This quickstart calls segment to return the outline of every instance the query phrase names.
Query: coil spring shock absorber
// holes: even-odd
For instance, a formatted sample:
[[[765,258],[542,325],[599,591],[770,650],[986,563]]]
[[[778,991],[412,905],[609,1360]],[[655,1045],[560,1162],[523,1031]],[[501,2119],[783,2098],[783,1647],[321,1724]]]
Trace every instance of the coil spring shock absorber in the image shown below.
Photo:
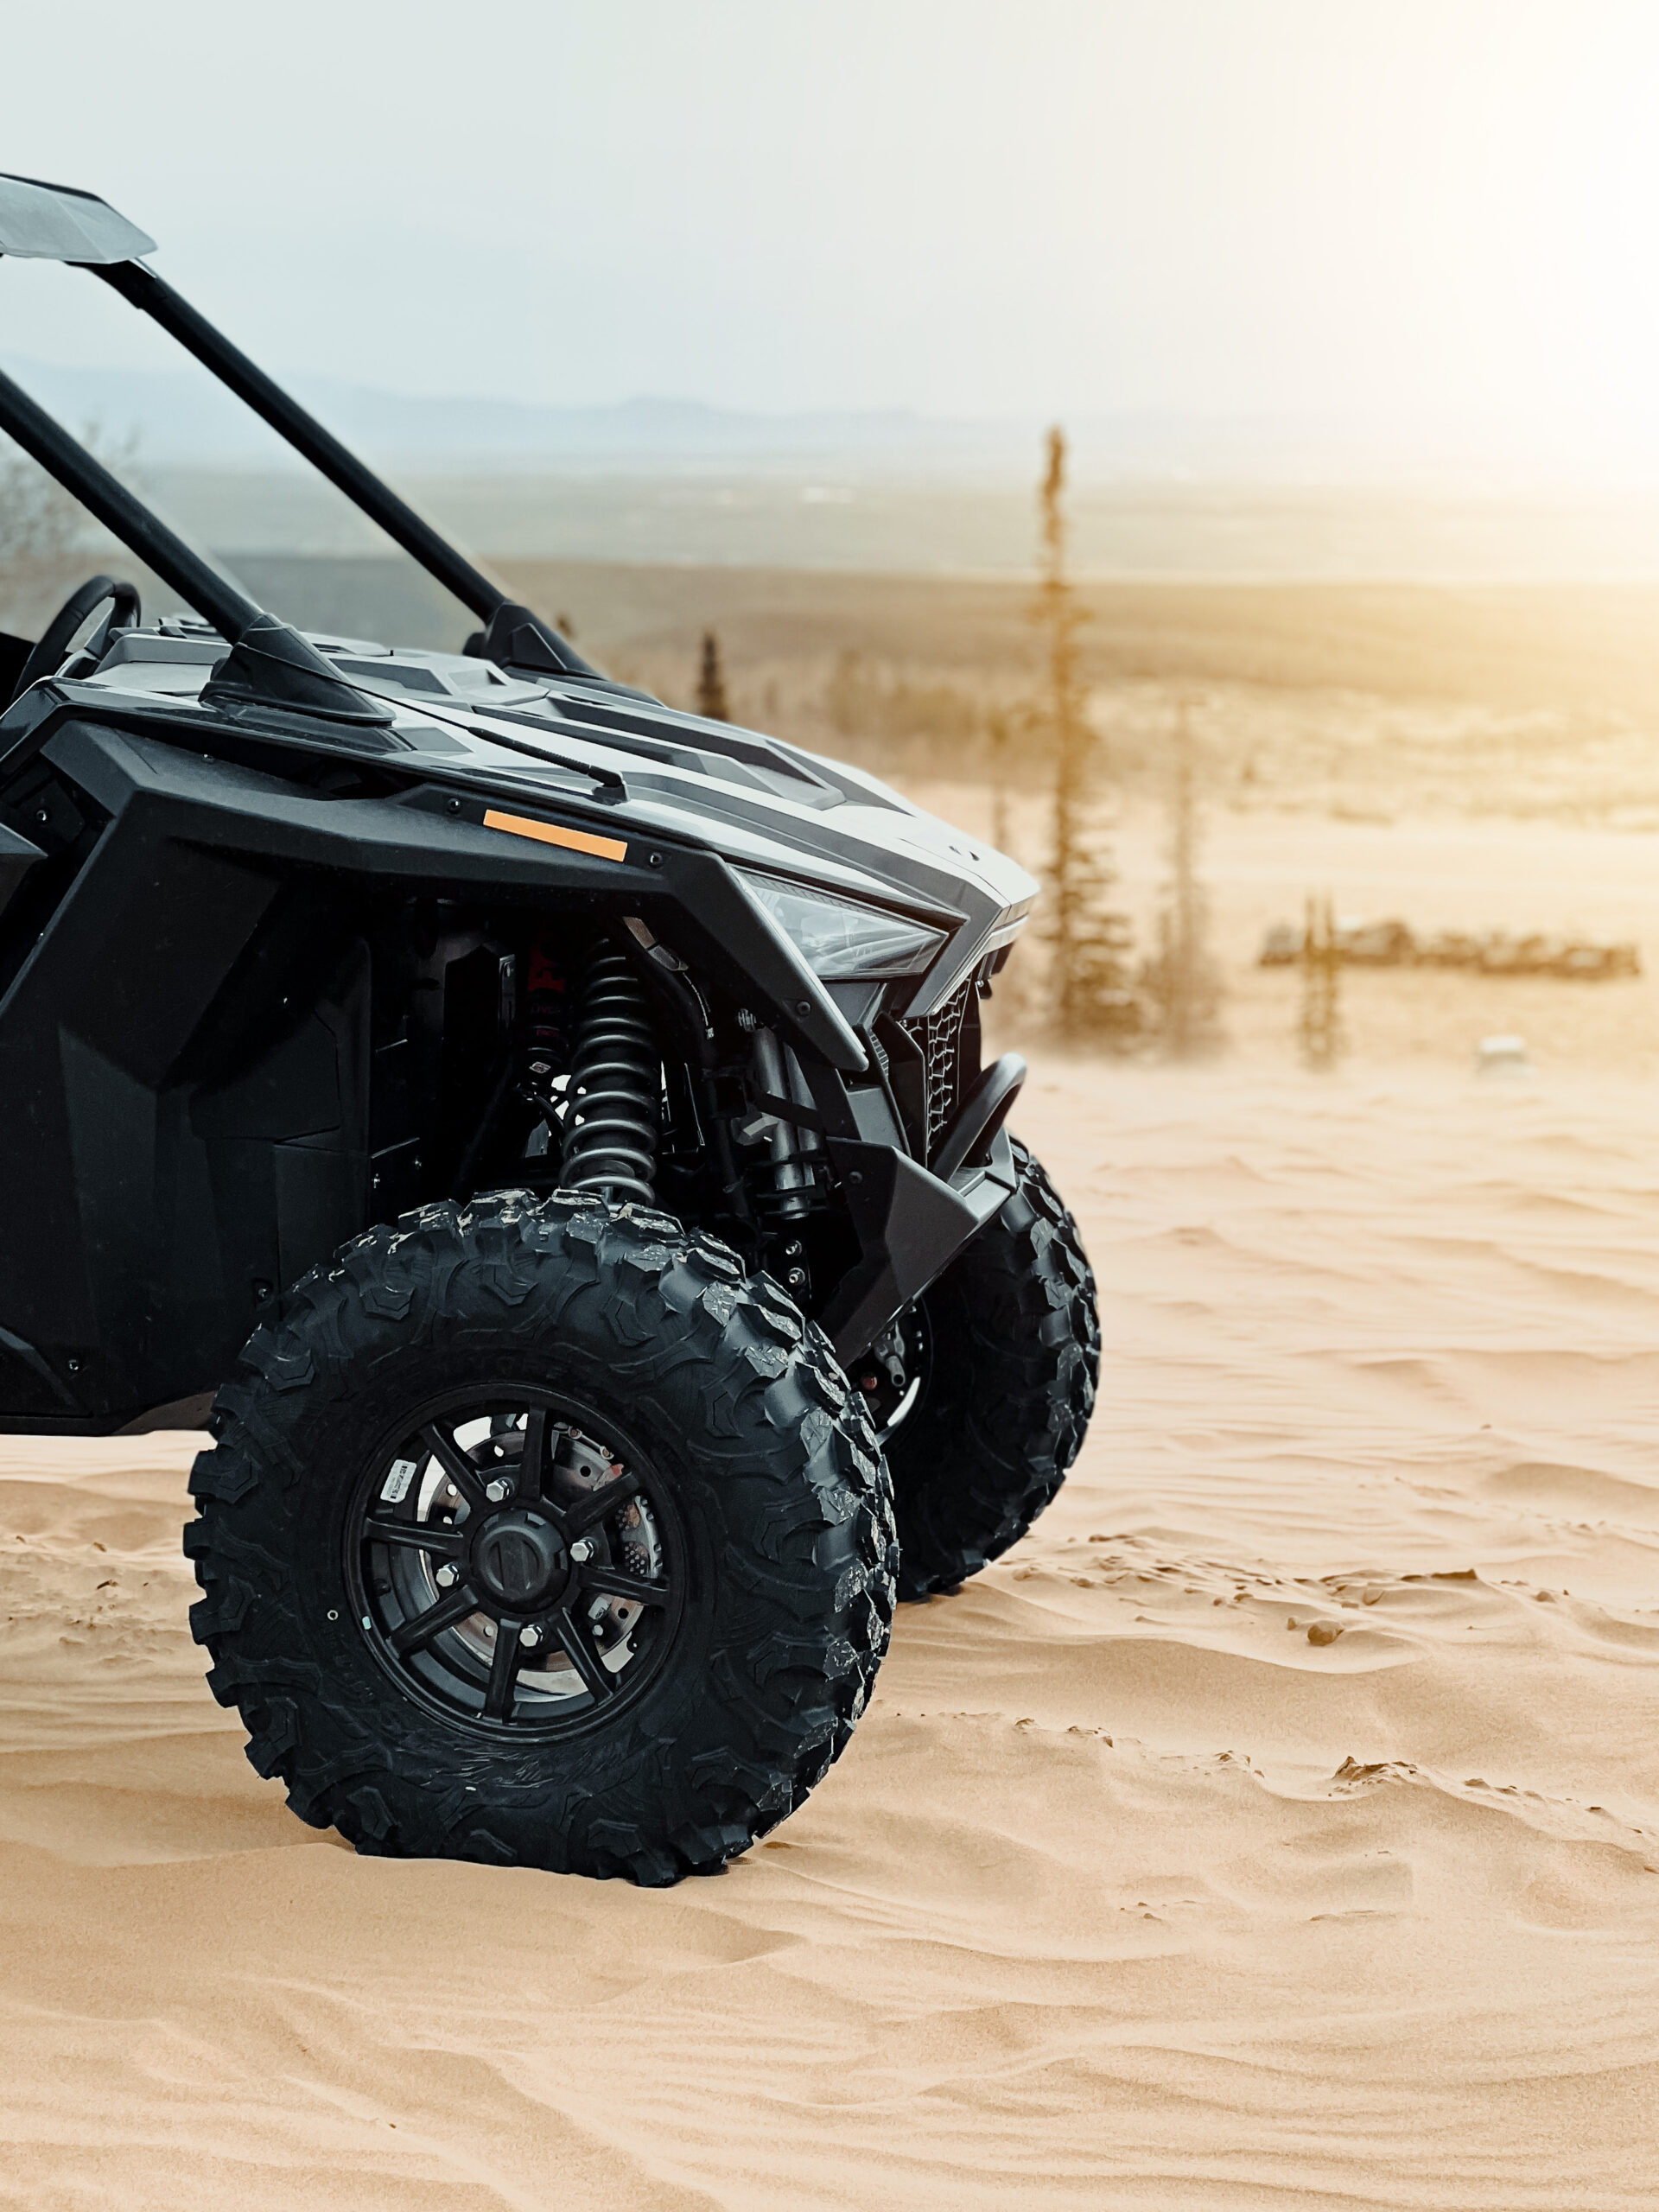
[[[594,1192],[613,1202],[653,1204],[661,1084],[661,1054],[647,1014],[645,992],[623,955],[601,944],[589,958],[582,975],[574,1035],[561,1165],[561,1183],[569,1189]]]

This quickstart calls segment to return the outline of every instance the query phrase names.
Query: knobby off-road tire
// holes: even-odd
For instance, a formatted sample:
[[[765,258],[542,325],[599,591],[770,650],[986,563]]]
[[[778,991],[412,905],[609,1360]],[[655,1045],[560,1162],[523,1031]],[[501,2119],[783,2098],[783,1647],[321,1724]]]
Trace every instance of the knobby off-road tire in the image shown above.
[[[1020,1179],[1014,1196],[919,1302],[922,1389],[915,1406],[887,1438],[887,1452],[895,1489],[900,1548],[899,1596],[916,1600],[956,1586],[1015,1543],[1055,1496],[1082,1444],[1096,1392],[1100,1344],[1094,1279],[1075,1222],[1036,1160],[1016,1141],[1012,1147]]]
[[[370,1853],[457,1857],[664,1884],[718,1869],[798,1805],[847,1743],[888,1642],[897,1562],[889,1478],[868,1420],[821,1334],[768,1278],[745,1278],[729,1249],[662,1216],[573,1195],[508,1194],[429,1209],[361,1236],[285,1295],[215,1401],[216,1447],[198,1457],[190,1484],[200,1512],[185,1537],[204,1595],[191,1613],[216,1698],[239,1709],[257,1772],[284,1780],[292,1808]],[[415,1511],[451,1457],[434,1459],[408,1498],[428,1408],[474,1402],[480,1394],[532,1407],[518,1427],[499,1414],[454,1478],[487,1517],[481,1483],[494,1467],[515,1473],[542,1402],[536,1446],[647,1468],[658,1597],[649,1666],[624,1656],[615,1689],[563,1700],[548,1726],[520,1724],[526,1675],[508,1676],[505,1719],[452,1709],[468,1659],[455,1636],[498,1633],[478,1621],[424,1646],[429,1679],[405,1678],[386,1627],[410,1558],[454,1583],[466,1531],[440,1519],[410,1524],[407,1541],[445,1544],[439,1565],[420,1550],[364,1551],[361,1531]],[[489,1553],[502,1574],[559,1549],[539,1501]],[[385,1579],[353,1583],[353,1557],[380,1560]],[[628,1589],[620,1548],[600,1589]],[[569,1536],[569,1564],[599,1539]],[[583,1479],[608,1480],[604,1465],[582,1465]],[[571,1437],[612,1439],[595,1453]]]

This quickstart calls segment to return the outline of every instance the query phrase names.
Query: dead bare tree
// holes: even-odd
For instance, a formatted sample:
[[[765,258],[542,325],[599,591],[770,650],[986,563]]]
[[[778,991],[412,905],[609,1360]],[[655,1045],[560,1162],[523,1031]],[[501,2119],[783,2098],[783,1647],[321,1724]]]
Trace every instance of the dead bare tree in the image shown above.
[[[79,502],[11,441],[0,435],[0,596],[8,609],[30,610],[37,600],[48,607],[61,595],[65,573],[73,554],[99,543],[97,528]],[[113,472],[131,482],[136,472],[137,442],[135,435],[112,442],[93,424],[82,430],[82,442]]]
[[[1194,1058],[1214,1050],[1220,1042],[1219,1009],[1223,994],[1220,975],[1208,943],[1208,902],[1197,870],[1199,827],[1197,787],[1197,749],[1190,704],[1184,701],[1179,709],[1171,747],[1167,792],[1169,875],[1159,921],[1159,950],[1142,970],[1141,982],[1163,1048],[1173,1058]]]
[[[999,709],[989,715],[987,728],[990,775],[991,842],[998,851],[1009,854],[1011,848],[1007,801],[1007,776],[1012,721],[1008,714]]]
[[[1041,710],[1054,762],[1049,936],[1052,956],[1051,1002],[1054,1028],[1062,1041],[1126,1044],[1141,1031],[1141,1009],[1128,974],[1129,925],[1110,902],[1116,875],[1103,841],[1090,835],[1087,805],[1094,736],[1086,720],[1076,635],[1084,620],[1068,571],[1067,528],[1065,505],[1066,441],[1058,425],[1047,433],[1046,469],[1039,496],[1041,547],[1037,618],[1045,649],[1045,681]]]
[[[710,629],[703,633],[697,694],[697,712],[706,718],[724,721],[730,720],[718,638]]]
[[[1318,1071],[1333,1068],[1346,1044],[1341,1018],[1339,995],[1342,955],[1331,897],[1316,899],[1311,893],[1306,902],[1306,924],[1301,954],[1303,985],[1298,1038],[1306,1065]]]
[[[60,562],[73,548],[87,524],[86,514],[77,500],[10,440],[0,437],[0,569],[9,579],[20,570]]]

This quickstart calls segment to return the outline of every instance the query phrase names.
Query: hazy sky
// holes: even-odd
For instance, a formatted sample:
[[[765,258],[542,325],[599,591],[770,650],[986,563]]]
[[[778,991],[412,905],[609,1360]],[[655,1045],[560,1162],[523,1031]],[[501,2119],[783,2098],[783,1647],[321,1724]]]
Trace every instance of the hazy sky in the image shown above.
[[[588,402],[657,392],[762,410],[900,405],[949,413],[1073,413],[1144,409],[1473,422],[1564,447],[1635,434],[1659,448],[1659,0],[490,0],[485,4],[289,0],[276,7],[81,0],[7,10],[2,167],[99,189],[162,242],[156,266],[276,366],[318,368],[398,389]],[[71,359],[154,358],[97,286],[0,268],[0,348]]]

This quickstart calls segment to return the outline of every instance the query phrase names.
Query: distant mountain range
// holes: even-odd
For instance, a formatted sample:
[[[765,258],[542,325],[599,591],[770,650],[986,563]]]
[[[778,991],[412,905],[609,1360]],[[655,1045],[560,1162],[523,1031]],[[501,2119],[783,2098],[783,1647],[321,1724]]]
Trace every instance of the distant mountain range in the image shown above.
[[[610,405],[565,406],[481,397],[426,397],[375,389],[317,374],[291,378],[295,395],[349,444],[379,461],[429,474],[484,474],[541,469],[809,471],[832,467],[858,477],[982,478],[1029,484],[1039,467],[1044,423],[1037,419],[951,419],[903,410],[767,414],[743,412],[675,397],[636,397]],[[1099,476],[1323,481],[1410,468],[1426,450],[1423,435],[1385,436],[1360,424],[1249,417],[1220,420],[1146,410],[1068,421],[1079,467]],[[0,364],[60,419],[77,429],[92,423],[113,438],[137,433],[143,463],[247,470],[287,463],[283,448],[242,405],[194,367],[160,372],[63,365],[0,353]],[[1429,450],[1456,451],[1443,437],[1429,439]]]
[[[1032,454],[1038,432],[1018,423],[948,422],[901,410],[762,416],[668,397],[639,397],[609,405],[568,407],[480,397],[424,397],[356,385],[327,376],[298,375],[289,381],[296,397],[349,444],[409,463],[471,472],[496,466],[765,460],[839,455],[956,461]],[[93,423],[111,437],[137,433],[144,459],[165,465],[253,467],[279,456],[270,433],[203,372],[134,372],[47,363],[0,353],[0,364],[59,418],[77,429]]]
[[[1034,500],[1045,426],[1039,420],[951,420],[901,410],[761,415],[664,397],[575,408],[479,397],[421,397],[303,374],[292,379],[296,396],[462,543],[518,560],[984,575],[1028,573],[1036,553]],[[1482,459],[1478,442],[1328,422],[1203,417],[1146,411],[1067,419],[1077,466],[1070,507],[1071,557],[1080,575],[1208,578],[1414,578],[1468,582],[1659,575],[1659,467],[1550,486]],[[111,442],[136,434],[139,486],[177,527],[238,561],[340,560],[386,550],[377,532],[203,372],[72,367],[0,353],[0,363],[70,429],[95,424]]]

